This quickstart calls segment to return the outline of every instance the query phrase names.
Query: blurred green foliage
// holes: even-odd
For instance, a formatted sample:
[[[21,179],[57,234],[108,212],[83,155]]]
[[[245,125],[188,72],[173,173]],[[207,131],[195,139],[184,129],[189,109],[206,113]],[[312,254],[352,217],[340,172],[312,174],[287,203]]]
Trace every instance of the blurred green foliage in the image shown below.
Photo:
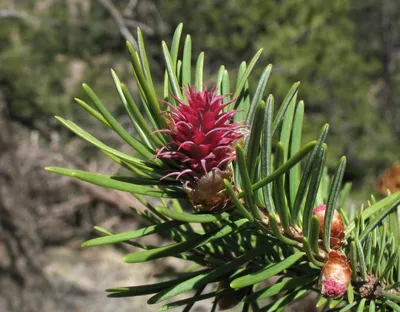
[[[134,1],[110,1],[126,22],[135,37],[135,25],[144,25],[147,48],[157,83],[161,82],[164,75],[159,44],[160,38],[170,36],[178,23],[183,22],[186,30],[194,39],[193,59],[202,51],[206,51],[206,68],[215,73],[219,64],[224,64],[228,70],[240,59],[249,59],[259,47],[264,49],[258,75],[266,63],[272,63],[274,67],[268,90],[278,95],[278,104],[293,81],[302,81],[299,97],[307,103],[305,140],[314,135],[326,120],[331,124],[329,164],[343,154],[349,156],[348,179],[375,176],[382,168],[398,158],[400,151],[400,87],[400,4],[395,0],[313,0],[305,2],[298,0],[222,0],[139,0],[134,7],[128,8]],[[0,4],[0,10],[13,10],[28,14],[23,18],[0,16],[0,92],[11,117],[29,126],[45,129],[54,125],[50,115],[59,114],[78,120],[86,115],[73,103],[72,97],[81,95],[79,86],[82,81],[88,82],[114,111],[119,105],[107,68],[114,67],[123,81],[130,83],[130,71],[123,38],[115,18],[100,0],[68,1],[43,0],[31,1],[3,0]],[[205,78],[211,83],[217,81],[214,73]]]

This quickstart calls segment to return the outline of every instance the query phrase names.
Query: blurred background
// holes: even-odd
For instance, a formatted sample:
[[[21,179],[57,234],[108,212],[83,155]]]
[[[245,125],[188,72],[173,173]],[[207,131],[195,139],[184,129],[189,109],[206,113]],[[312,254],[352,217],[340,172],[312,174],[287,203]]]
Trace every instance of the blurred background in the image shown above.
[[[118,99],[109,70],[113,68],[137,95],[125,46],[126,39],[135,42],[136,27],[142,27],[153,73],[160,90],[164,72],[160,43],[165,38],[168,44],[178,22],[184,22],[184,33],[192,34],[194,59],[203,50],[206,54],[206,79],[210,87],[216,80],[216,72],[222,63],[234,77],[241,61],[248,61],[260,47],[265,50],[253,75],[253,91],[262,69],[270,62],[274,65],[267,92],[274,94],[277,103],[281,102],[293,82],[301,80],[299,98],[306,102],[305,140],[314,139],[323,123],[330,123],[328,166],[333,169],[339,157],[346,154],[348,163],[345,180],[353,183],[353,200],[367,199],[371,192],[377,195],[389,188],[393,191],[400,188],[400,165],[395,163],[400,157],[400,2],[396,0],[252,0],[0,0],[0,311],[153,311],[155,307],[146,307],[144,299],[107,299],[103,290],[111,286],[134,285],[155,282],[153,275],[165,270],[174,270],[182,264],[172,261],[132,266],[125,265],[120,257],[123,249],[103,248],[82,251],[79,243],[95,235],[92,228],[95,224],[118,231],[130,230],[141,225],[130,212],[128,206],[139,206],[131,196],[47,173],[43,169],[47,164],[112,174],[118,171],[117,167],[57,123],[53,116],[58,115],[71,119],[102,140],[122,149],[126,148],[115,136],[103,128],[74,102],[73,97],[83,97],[81,82],[87,82],[125,126],[129,128],[129,121]],[[303,308],[293,307],[292,311],[313,311],[303,304]],[[196,311],[206,311],[202,305]]]

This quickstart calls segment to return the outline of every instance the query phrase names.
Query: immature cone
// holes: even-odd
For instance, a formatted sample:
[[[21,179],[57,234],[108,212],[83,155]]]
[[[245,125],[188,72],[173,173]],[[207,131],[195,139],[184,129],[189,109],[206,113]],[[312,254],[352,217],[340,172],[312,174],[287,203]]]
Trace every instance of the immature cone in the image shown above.
[[[352,271],[348,262],[345,256],[336,251],[331,251],[328,256],[328,259],[323,267],[321,272],[320,281],[321,293],[325,296],[332,298],[339,297],[345,293],[350,282],[351,278]]]
[[[171,109],[165,112],[169,119],[169,128],[160,131],[168,134],[172,137],[172,141],[158,151],[156,157],[175,160],[176,167],[163,178],[174,176],[183,182],[185,189],[195,206],[202,210],[210,210],[222,208],[227,197],[224,191],[223,178],[231,180],[231,172],[227,170],[227,166],[235,157],[235,150],[233,145],[246,133],[238,123],[232,122],[232,118],[236,114],[235,110],[223,112],[223,109],[234,101],[221,103],[226,96],[217,96],[215,89],[199,91],[190,88],[184,91],[188,104],[176,98],[178,106],[174,106],[168,103]]]
[[[345,229],[343,221],[341,215],[335,210],[333,215],[331,231],[330,240],[330,247],[333,249],[340,249],[343,243],[345,235]],[[319,234],[320,238],[324,237],[323,236],[324,230],[324,225],[326,206],[325,204],[321,204],[313,210],[313,214],[317,216],[319,220],[320,227]]]

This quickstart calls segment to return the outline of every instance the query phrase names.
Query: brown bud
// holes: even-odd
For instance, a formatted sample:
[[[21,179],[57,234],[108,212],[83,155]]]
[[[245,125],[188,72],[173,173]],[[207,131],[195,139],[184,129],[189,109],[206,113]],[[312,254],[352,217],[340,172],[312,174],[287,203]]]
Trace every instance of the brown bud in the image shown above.
[[[195,208],[204,211],[212,211],[222,209],[228,201],[228,198],[223,180],[226,179],[230,181],[232,178],[232,172],[229,168],[225,170],[221,170],[217,168],[209,172],[205,175],[200,178],[195,184],[193,188],[186,186],[184,187],[187,194],[189,198],[192,202]]]
[[[345,229],[343,221],[341,216],[339,212],[335,210],[333,215],[331,231],[330,242],[330,247],[337,250],[341,248],[345,235]],[[319,235],[322,239],[324,231],[324,221],[325,217],[326,205],[322,204],[313,209],[313,214],[317,216],[319,220],[320,226]]]
[[[350,282],[351,278],[352,271],[346,257],[342,254],[336,251],[331,251],[328,256],[328,259],[323,267],[321,272],[320,281],[321,293],[326,296],[331,298],[340,297],[345,293]]]

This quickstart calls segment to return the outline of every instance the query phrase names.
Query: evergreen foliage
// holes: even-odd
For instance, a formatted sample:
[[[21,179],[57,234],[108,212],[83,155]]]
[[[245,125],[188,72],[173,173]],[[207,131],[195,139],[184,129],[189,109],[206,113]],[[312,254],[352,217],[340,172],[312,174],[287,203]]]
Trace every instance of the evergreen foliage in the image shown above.
[[[195,51],[207,50],[206,70],[223,64],[230,73],[236,75],[237,59],[249,59],[260,48],[264,48],[264,57],[260,62],[274,63],[274,73],[267,87],[280,101],[285,95],[287,86],[296,80],[302,79],[302,97],[308,105],[307,116],[312,122],[305,124],[304,134],[309,140],[325,121],[332,125],[329,137],[331,148],[327,158],[328,169],[333,170],[337,157],[347,154],[349,164],[345,179],[357,180],[374,177],[385,167],[397,159],[399,153],[398,104],[399,59],[398,55],[400,11],[397,2],[392,0],[379,1],[337,0],[328,2],[321,0],[304,2],[295,0],[275,1],[245,1],[241,0],[215,1],[164,1],[138,1],[134,14],[135,22],[147,24],[148,53],[151,69],[155,75],[154,84],[159,91],[162,74],[162,61],[156,47],[167,31],[172,35],[174,25],[184,20],[188,32],[201,39],[192,43]],[[112,82],[104,73],[110,63],[129,86],[129,69],[125,65],[123,56],[124,44],[117,25],[108,11],[97,0],[67,1],[2,1],[0,3],[0,11],[8,3],[15,3],[15,9],[27,13],[27,18],[19,19],[0,16],[2,25],[0,33],[0,90],[11,118],[35,129],[43,130],[53,126],[45,116],[56,114],[72,117],[77,121],[85,117],[71,103],[70,98],[78,93],[77,81],[84,80],[96,87],[103,100],[111,105],[110,110],[118,114],[118,107],[111,96]],[[128,1],[112,1],[117,9],[124,13]],[[256,76],[261,74],[261,66],[255,69],[257,75],[250,77],[250,87],[257,85]],[[207,79],[215,82],[218,78],[215,72],[207,72]],[[372,146],[368,143],[372,139],[377,143]]]
[[[128,263],[139,263],[169,256],[194,263],[189,269],[168,280],[156,284],[108,289],[109,297],[126,297],[153,294],[148,304],[162,303],[160,311],[176,307],[188,312],[197,301],[215,297],[213,308],[229,308],[241,302],[243,311],[282,311],[284,307],[312,292],[320,293],[325,277],[323,268],[334,258],[330,255],[336,252],[349,261],[352,273],[351,282],[343,296],[331,298],[320,295],[316,306],[323,306],[325,311],[363,311],[368,307],[369,311],[400,310],[400,261],[399,252],[400,193],[390,194],[379,202],[372,196],[360,210],[346,209],[350,186],[342,183],[346,162],[346,157],[339,158],[333,176],[327,174],[326,165],[328,124],[324,125],[314,140],[303,144],[302,127],[311,121],[304,120],[304,102],[299,99],[299,83],[294,83],[282,102],[275,104],[274,95],[267,95],[266,88],[271,72],[271,65],[265,66],[258,80],[253,77],[261,54],[260,50],[247,62],[241,62],[235,78],[222,66],[216,70],[216,89],[223,95],[230,94],[235,101],[226,107],[226,111],[238,109],[233,121],[244,120],[251,130],[243,141],[235,146],[237,159],[230,165],[233,178],[224,180],[228,203],[222,210],[210,212],[186,211],[183,207],[192,207],[184,185],[172,177],[165,177],[166,173],[179,167],[178,160],[155,157],[157,151],[171,141],[168,133],[157,131],[168,127],[168,121],[162,111],[167,109],[160,99],[176,105],[187,100],[180,90],[188,85],[202,89],[205,81],[204,58],[209,56],[192,49],[191,36],[183,37],[181,23],[175,31],[171,44],[162,43],[165,72],[164,90],[162,94],[155,89],[142,34],[138,29],[138,51],[127,42],[138,91],[133,97],[124,83],[112,72],[116,92],[136,132],[133,136],[118,122],[88,85],[82,85],[89,101],[77,100],[80,105],[108,129],[119,135],[123,141],[132,147],[132,153],[126,154],[100,141],[72,121],[57,117],[61,123],[130,172],[129,176],[113,176],[49,166],[47,170],[106,187],[132,193],[149,209],[143,212],[132,209],[136,214],[149,222],[149,226],[124,233],[112,233],[107,229],[95,227],[104,236],[84,242],[84,248],[108,244],[125,243],[135,247],[134,251],[124,256],[123,260]],[[342,246],[331,246],[335,209],[340,213],[346,232]],[[151,234],[161,234],[170,238],[173,243],[163,246],[148,246],[135,240]],[[326,203],[324,222],[320,232],[320,219],[313,215],[313,208]],[[259,284],[273,276],[280,276],[275,285],[263,289]],[[196,290],[195,295],[177,301],[175,296]],[[263,305],[262,300],[281,293],[278,300]],[[137,103],[143,103],[143,113]],[[148,196],[160,199],[149,201]],[[193,54],[196,63],[191,62]]]
[[[258,49],[263,48],[264,59],[273,64],[276,75],[272,76],[267,89],[279,99],[284,98],[288,84],[301,79],[302,85],[302,97],[308,106],[307,117],[313,121],[305,124],[305,134],[309,139],[325,121],[332,125],[330,138],[331,148],[328,158],[328,165],[330,169],[334,168],[336,159],[342,154],[346,154],[349,161],[348,175],[356,179],[362,175],[376,175],[376,166],[380,166],[398,157],[399,151],[392,142],[399,142],[399,137],[394,132],[399,120],[395,102],[398,97],[396,85],[399,60],[395,55],[399,36],[396,32],[400,20],[399,9],[396,1],[375,1],[339,0],[331,1],[317,0],[305,2],[296,0],[274,1],[254,1],[250,2],[242,0],[228,1],[183,1],[157,1],[164,17],[174,25],[180,22],[183,16],[190,16],[190,19],[183,19],[188,32],[203,40],[193,43],[195,50],[206,50],[209,56],[207,63],[211,69],[223,63],[229,71],[235,71],[238,56],[242,59],[249,59]],[[382,43],[385,36],[391,43],[392,50],[388,51]],[[388,58],[391,60],[390,72],[384,75]],[[372,137],[377,139],[374,148],[369,144]],[[390,89],[384,81],[392,81]],[[391,98],[387,94],[388,87],[391,91]],[[381,28],[382,23],[387,24],[385,29]],[[261,74],[260,69],[256,69],[257,74]]]

